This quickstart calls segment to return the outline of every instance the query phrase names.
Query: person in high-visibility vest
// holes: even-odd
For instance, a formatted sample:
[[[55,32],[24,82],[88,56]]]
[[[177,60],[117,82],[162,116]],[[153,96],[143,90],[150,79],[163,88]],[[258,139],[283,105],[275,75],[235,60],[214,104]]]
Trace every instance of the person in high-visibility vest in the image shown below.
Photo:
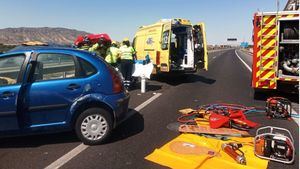
[[[130,85],[132,77],[133,66],[135,58],[135,52],[134,48],[130,46],[130,43],[128,38],[126,38],[122,41],[122,45],[119,50],[120,50],[120,60],[121,58],[120,66],[121,72],[124,78],[124,83],[125,87],[130,88]]]
[[[117,43],[114,41],[112,41],[111,46],[107,51],[106,57],[105,58],[106,62],[113,66],[113,67],[117,67],[118,65],[118,64],[120,57],[119,58],[120,52],[118,46],[117,48]]]
[[[88,49],[88,51],[93,52],[94,52],[99,56],[103,57],[103,59],[106,55],[106,54],[108,47],[109,46],[104,38],[100,38],[98,42]]]

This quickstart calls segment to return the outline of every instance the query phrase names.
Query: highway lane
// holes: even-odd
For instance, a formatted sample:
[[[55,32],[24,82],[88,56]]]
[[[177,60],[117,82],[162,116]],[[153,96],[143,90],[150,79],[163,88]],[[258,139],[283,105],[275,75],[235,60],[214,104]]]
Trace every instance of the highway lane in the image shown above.
[[[240,50],[236,50],[237,54],[241,57],[243,61],[246,61],[244,62],[252,68],[252,64],[253,60],[252,59],[252,55],[250,55],[250,54],[245,52],[245,51]]]
[[[102,145],[89,147],[65,164],[62,168],[164,168],[160,166],[142,159],[154,150],[177,136],[179,133],[167,129],[168,124],[175,122],[178,116],[177,110],[186,107],[195,107],[199,105],[216,102],[224,102],[244,104],[248,106],[264,106],[264,100],[254,100],[252,96],[253,94],[250,85],[250,80],[251,74],[235,55],[234,50],[227,50],[210,53],[209,66],[209,71],[178,78],[157,77],[148,83],[148,90],[146,94],[140,94],[138,88],[131,91],[131,96],[130,107],[133,108],[139,105],[156,93],[162,93],[162,95],[117,128],[112,137],[109,143]],[[80,144],[72,132],[47,136],[33,136],[0,140],[1,145],[0,150],[0,168],[41,168],[45,167],[71,150]],[[265,125],[270,124],[275,125],[284,126],[291,130],[295,137],[298,138],[298,127],[294,122],[280,121],[277,120],[267,121],[263,114],[256,114],[249,117]],[[284,167],[285,165],[275,163],[270,163],[271,168],[280,167]],[[298,168],[299,164],[298,161],[289,168]],[[298,147],[298,139],[295,146]]]
[[[76,147],[81,144],[73,132],[68,132],[66,133],[55,134],[45,135],[41,135],[31,136],[0,139],[0,168],[20,168],[24,169],[31,168],[43,168],[67,153]],[[163,93],[163,91],[168,90],[172,87],[177,85],[181,83],[180,81],[166,79],[162,77],[158,79],[162,81],[150,81],[147,86],[147,93],[141,94],[138,86],[129,93],[131,93],[130,108],[136,107],[151,97],[156,93],[160,92]],[[129,136],[135,134],[137,130],[132,130],[129,128],[128,130],[129,134],[125,134],[121,133],[122,137],[117,139],[124,139]],[[214,51],[210,58],[212,60],[223,53],[223,51]],[[141,116],[134,116],[133,121],[137,118],[141,120]]]
[[[163,145],[172,139],[176,137],[179,133],[174,132],[167,129],[168,124],[175,122],[178,116],[177,110],[182,108],[193,107],[204,104],[218,102],[223,102],[243,104],[249,106],[254,106],[263,107],[265,103],[263,100],[254,100],[250,84],[251,75],[248,70],[240,61],[236,56],[234,50],[225,51],[215,54],[210,57],[210,66],[208,72],[202,72],[198,74],[191,75],[185,78],[179,79],[173,81],[169,79],[168,81],[163,80],[160,82],[166,85],[171,85],[169,89],[164,91],[162,96],[157,99],[151,104],[144,109],[136,116],[119,128],[119,134],[126,134],[131,130],[135,131],[139,127],[141,131],[128,137],[109,144],[92,147],[86,150],[77,156],[61,168],[165,168],[149,162],[143,159],[147,155],[157,148]],[[267,120],[263,113],[251,114],[249,118],[258,122],[262,125],[271,125],[288,128],[293,134],[295,138],[298,138],[298,126],[293,122],[281,120]],[[298,168],[299,164],[297,160],[296,163],[288,166],[278,163],[270,162],[270,168]],[[299,145],[298,140],[296,140],[296,148]]]
[[[0,139],[0,169],[5,168],[19,168],[26,169],[39,168],[43,168],[67,153],[82,143],[77,139],[77,138],[74,132],[67,132],[63,133],[42,135],[26,136],[22,137],[4,138]],[[161,91],[166,88],[154,85],[150,85],[149,91],[144,94],[140,94],[138,88],[130,92],[131,93],[130,108],[135,108],[146,100],[152,97],[155,92]]]

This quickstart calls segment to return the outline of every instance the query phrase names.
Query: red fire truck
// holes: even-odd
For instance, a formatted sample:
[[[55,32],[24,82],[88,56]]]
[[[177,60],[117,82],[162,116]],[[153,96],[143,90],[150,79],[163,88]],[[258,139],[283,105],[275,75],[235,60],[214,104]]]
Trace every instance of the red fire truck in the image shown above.
[[[254,25],[253,34],[253,50],[252,83],[256,95],[267,90],[283,90],[289,92],[299,92],[299,11],[280,11],[278,12],[258,12],[254,14],[253,25]]]

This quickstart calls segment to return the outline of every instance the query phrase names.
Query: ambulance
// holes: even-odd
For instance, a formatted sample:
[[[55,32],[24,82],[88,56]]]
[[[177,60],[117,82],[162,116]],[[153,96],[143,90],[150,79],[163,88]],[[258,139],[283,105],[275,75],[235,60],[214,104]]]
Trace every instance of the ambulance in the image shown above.
[[[151,25],[145,26],[141,26],[136,33],[133,41],[133,45],[136,51],[138,61],[139,60],[143,60],[147,57],[149,57],[154,66],[152,74],[163,73],[193,73],[197,71],[197,69],[201,69],[208,70],[208,57],[206,40],[205,27],[204,23],[200,23],[193,26],[190,21],[185,19],[177,19],[163,19]]]

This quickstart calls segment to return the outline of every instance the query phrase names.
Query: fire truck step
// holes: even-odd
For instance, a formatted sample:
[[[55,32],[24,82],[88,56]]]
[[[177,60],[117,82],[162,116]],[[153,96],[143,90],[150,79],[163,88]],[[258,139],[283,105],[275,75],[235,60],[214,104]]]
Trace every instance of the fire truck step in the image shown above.
[[[271,56],[264,55],[261,55],[262,59],[261,57],[261,60],[273,59],[276,60],[277,58],[277,57],[273,55],[274,56],[269,57]]]
[[[261,46],[261,48],[266,49],[273,48],[277,48],[277,46]]]
[[[276,34],[272,35],[262,35],[262,38],[265,39],[274,39],[272,38],[279,36]]]
[[[276,68],[278,67],[275,66],[271,66],[273,67],[266,68],[262,67],[258,70],[262,71],[271,70],[271,72],[275,72]]]
[[[276,82],[277,79],[275,78],[261,78],[257,81],[261,82],[266,81],[266,80]]]

